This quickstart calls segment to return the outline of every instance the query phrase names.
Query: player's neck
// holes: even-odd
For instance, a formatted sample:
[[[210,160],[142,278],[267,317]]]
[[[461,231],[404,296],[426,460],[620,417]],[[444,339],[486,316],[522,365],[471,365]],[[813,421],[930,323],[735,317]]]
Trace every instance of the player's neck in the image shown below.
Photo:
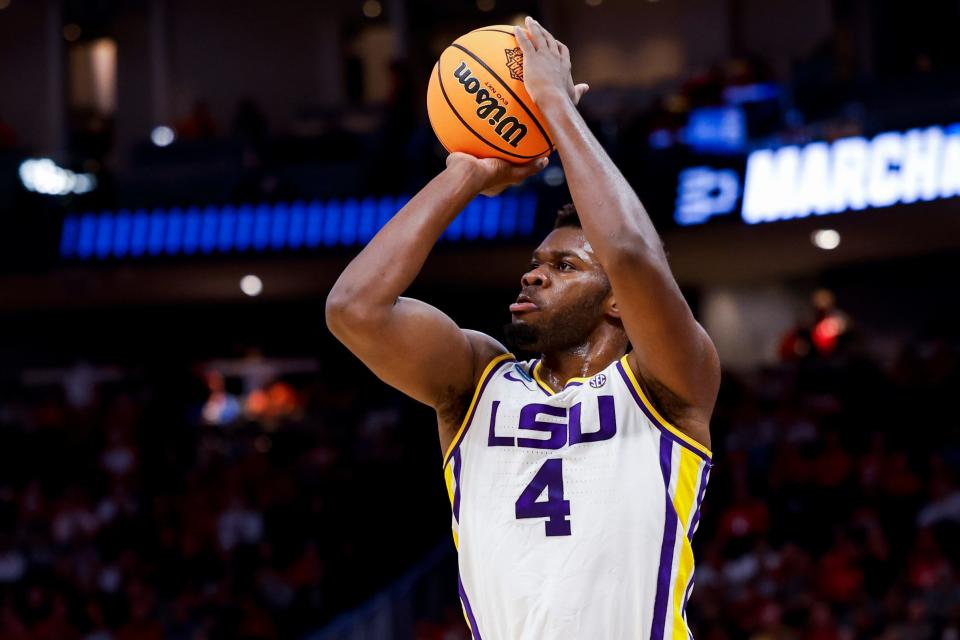
[[[608,338],[585,342],[570,349],[542,354],[538,372],[541,379],[553,389],[559,390],[572,378],[587,378],[597,374],[626,353],[626,343],[621,339]]]

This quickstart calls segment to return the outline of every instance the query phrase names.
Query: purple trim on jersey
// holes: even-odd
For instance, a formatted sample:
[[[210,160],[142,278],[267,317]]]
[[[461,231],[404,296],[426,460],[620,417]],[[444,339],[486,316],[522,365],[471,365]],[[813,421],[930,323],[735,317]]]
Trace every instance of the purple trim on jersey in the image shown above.
[[[685,593],[682,606],[682,612],[685,612],[689,599],[691,595],[694,582],[695,568],[691,571],[691,575]]]
[[[475,618],[470,604],[465,592],[461,577],[458,574],[458,590],[470,627],[472,634],[474,640],[481,640],[481,638]]]
[[[709,463],[704,465],[701,471],[699,483],[699,488],[695,512],[690,524],[687,534],[688,539],[692,542],[693,536],[700,518],[700,510],[705,493],[707,482],[707,475],[711,467]]]
[[[459,449],[456,449],[453,454],[453,464],[454,462],[453,473],[456,483],[453,504],[453,515],[459,524],[459,510],[461,493],[460,486],[462,459]]]
[[[623,367],[621,362],[617,362],[617,368],[625,383],[636,403],[649,420],[659,429],[662,434],[678,444],[697,454],[702,459],[707,460],[710,464],[710,458],[705,454],[665,429],[650,411],[637,393],[632,382]]]
[[[451,453],[444,462],[444,467],[450,462],[453,453],[459,450],[460,445],[465,437],[470,428],[474,416],[482,398],[483,393],[488,383],[493,379],[500,368],[505,364],[511,362],[515,362],[513,358],[508,358],[499,362],[490,372],[483,381],[476,395],[476,400],[467,417],[464,428],[459,434]]]
[[[712,465],[708,460],[701,471],[696,509],[694,516],[691,521],[689,530],[687,531],[688,540],[692,543],[693,536],[700,518],[700,509],[708,480],[707,477]],[[685,593],[682,606],[682,611],[684,615],[687,608],[694,584],[696,569],[695,565],[692,569],[688,584]],[[688,628],[689,637],[692,639],[692,632]]]
[[[569,382],[564,386],[564,390],[565,389],[571,386],[582,386],[582,382],[574,381],[570,382]]]
[[[674,550],[678,518],[668,491],[665,495],[665,508],[664,531],[660,555],[657,583],[657,588],[654,606],[654,616],[651,629],[651,640],[663,640],[664,636],[666,615],[670,596],[670,582],[672,571]],[[660,465],[665,484],[665,488],[669,489],[672,461],[672,440],[668,438],[661,431],[660,448]]]
[[[536,366],[540,361],[539,357],[533,361],[529,367],[528,372],[538,389],[542,392],[549,397],[555,395],[546,389],[544,389],[542,384],[537,378],[534,373]]]

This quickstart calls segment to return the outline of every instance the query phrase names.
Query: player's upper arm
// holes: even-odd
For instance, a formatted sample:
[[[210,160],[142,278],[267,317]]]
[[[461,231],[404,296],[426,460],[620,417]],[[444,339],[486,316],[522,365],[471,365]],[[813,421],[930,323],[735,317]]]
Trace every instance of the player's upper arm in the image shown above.
[[[711,339],[694,317],[670,271],[665,255],[659,250],[646,254],[624,251],[606,268],[624,327],[634,350],[633,355],[641,376],[666,388],[681,402],[694,410],[698,423],[709,419],[719,387],[720,368],[716,350]]]
[[[500,343],[485,334],[460,328],[450,317],[431,305],[411,298],[399,297],[391,308],[376,310],[358,310],[329,299],[327,305],[327,325],[336,337],[383,381],[413,398],[439,410],[449,404],[451,398],[457,398],[473,390],[478,373],[489,359],[507,351]]]

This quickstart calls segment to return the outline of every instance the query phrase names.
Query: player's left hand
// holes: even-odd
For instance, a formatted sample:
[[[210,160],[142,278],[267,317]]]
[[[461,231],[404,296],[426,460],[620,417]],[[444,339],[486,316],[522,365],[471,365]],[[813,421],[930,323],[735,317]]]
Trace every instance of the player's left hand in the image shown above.
[[[568,98],[575,106],[590,87],[585,83],[575,84],[572,79],[569,49],[534,19],[528,16],[525,23],[526,29],[515,27],[515,34],[523,54],[523,81],[528,92],[538,106],[552,99]]]
[[[497,195],[509,187],[518,184],[545,168],[548,164],[548,158],[543,158],[524,164],[514,164],[498,158],[478,158],[462,152],[454,152],[447,157],[446,164],[448,169],[455,170],[459,169],[464,170],[470,179],[470,183],[476,193],[488,196]]]

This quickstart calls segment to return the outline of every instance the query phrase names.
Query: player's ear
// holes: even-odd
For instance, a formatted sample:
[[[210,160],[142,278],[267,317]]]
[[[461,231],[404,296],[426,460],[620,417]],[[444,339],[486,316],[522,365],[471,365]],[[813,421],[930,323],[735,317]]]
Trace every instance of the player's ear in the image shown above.
[[[609,316],[620,320],[620,313],[618,305],[615,296],[611,293],[608,297],[605,303],[605,313]]]

